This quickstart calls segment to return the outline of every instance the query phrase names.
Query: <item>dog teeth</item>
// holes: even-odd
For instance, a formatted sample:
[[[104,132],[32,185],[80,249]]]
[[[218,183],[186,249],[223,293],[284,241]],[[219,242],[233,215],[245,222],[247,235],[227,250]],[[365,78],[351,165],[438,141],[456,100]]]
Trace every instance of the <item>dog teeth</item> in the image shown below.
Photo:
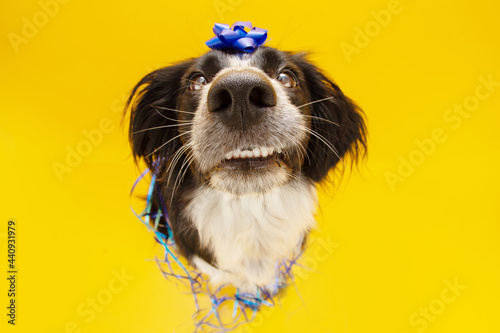
[[[262,157],[264,158],[272,155],[275,151],[275,149],[271,147],[258,147],[260,148],[246,149],[237,149],[233,151],[229,152],[225,154],[225,158],[229,160],[230,159],[234,159],[257,158]]]

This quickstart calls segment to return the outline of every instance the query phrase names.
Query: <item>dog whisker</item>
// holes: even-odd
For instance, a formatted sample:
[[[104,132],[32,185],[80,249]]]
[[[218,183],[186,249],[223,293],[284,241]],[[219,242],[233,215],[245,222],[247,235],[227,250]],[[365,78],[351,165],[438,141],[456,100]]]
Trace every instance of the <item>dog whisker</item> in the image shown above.
[[[306,147],[304,147],[303,143],[296,139],[297,145],[299,148],[300,158],[302,159],[306,159],[309,161],[309,165],[311,163]]]
[[[191,147],[191,144],[188,144],[184,145],[175,152],[167,169],[166,172],[168,174],[167,183],[169,183],[175,169],[175,167],[184,153],[185,152]]]
[[[164,115],[159,111],[157,110],[159,109],[155,108],[155,111],[161,116],[166,119],[177,122],[192,122],[189,120],[183,120],[170,118]]]
[[[311,129],[305,128],[306,131],[317,138],[325,144],[337,157],[342,163],[345,167],[345,164],[341,157],[338,153],[336,148],[323,136],[315,131]]]
[[[336,98],[333,96],[330,97],[324,98],[319,100],[313,101],[299,106],[296,108],[300,108],[299,109],[305,106],[306,106],[317,103],[332,99]]]
[[[152,106],[150,107],[161,109],[172,111],[173,111],[181,113],[191,114],[195,114],[195,112],[191,112],[187,111],[174,109],[165,107],[157,106],[150,105]]]
[[[321,117],[315,116],[303,115],[299,115],[301,116],[310,118],[320,120],[325,122],[330,123],[339,127],[341,127],[340,124],[337,123],[326,119]]]
[[[161,145],[161,146],[157,148],[152,152],[144,157],[145,158],[147,158],[155,153],[166,146],[167,144],[176,139],[179,138],[184,135],[192,133],[194,131],[189,131],[182,133],[174,137]]]
[[[184,155],[185,154],[181,154],[184,156],[183,162],[179,169],[176,173],[175,180],[173,183],[172,189],[170,193],[170,205],[172,205],[178,187],[177,183],[178,181],[184,165],[187,159]],[[172,178],[173,173],[170,175],[167,183],[172,184],[173,179]],[[180,161],[180,160],[181,159],[177,160]]]
[[[171,205],[173,200],[174,194],[175,194],[178,187],[181,183],[187,171],[188,171],[193,158],[192,154],[186,158],[181,166],[179,173],[177,175],[174,185],[171,198],[171,204],[170,202]],[[185,168],[184,172],[183,173],[184,166]]]
[[[142,132],[159,129],[166,128],[174,127],[179,126],[185,126],[192,125],[191,121],[190,123],[182,124],[165,125],[161,126],[154,127],[140,130],[133,132],[132,133],[132,134],[136,134]]]
[[[179,91],[188,87],[189,87],[189,84],[186,85],[182,86],[181,86],[173,92],[173,94],[177,93]]]

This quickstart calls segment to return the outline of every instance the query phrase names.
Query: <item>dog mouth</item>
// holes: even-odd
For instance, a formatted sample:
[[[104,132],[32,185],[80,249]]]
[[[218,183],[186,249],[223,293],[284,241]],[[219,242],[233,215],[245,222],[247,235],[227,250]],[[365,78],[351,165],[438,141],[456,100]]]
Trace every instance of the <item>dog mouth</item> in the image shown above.
[[[284,155],[281,150],[265,147],[260,147],[258,148],[251,148],[237,149],[226,154],[225,159],[219,164],[218,169],[221,170],[257,170],[275,166],[281,167],[285,166]]]
[[[247,146],[247,148],[237,149],[225,154],[220,161],[209,173],[205,174],[205,179],[209,185],[216,189],[234,194],[261,193],[282,185],[290,181],[295,178],[293,166],[298,164],[297,156],[294,150],[289,148],[278,149]]]

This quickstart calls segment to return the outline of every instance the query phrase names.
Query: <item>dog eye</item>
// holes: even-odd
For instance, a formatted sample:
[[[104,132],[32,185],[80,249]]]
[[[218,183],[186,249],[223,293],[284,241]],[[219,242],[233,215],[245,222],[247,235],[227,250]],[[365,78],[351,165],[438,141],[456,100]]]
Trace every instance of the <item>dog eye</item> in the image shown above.
[[[287,71],[284,71],[277,76],[277,80],[281,82],[285,87],[292,88],[297,86],[297,84],[296,80],[291,72]]]
[[[192,90],[199,90],[203,88],[201,87],[207,83],[207,82],[206,78],[203,75],[199,74],[195,74],[190,78],[189,89]]]

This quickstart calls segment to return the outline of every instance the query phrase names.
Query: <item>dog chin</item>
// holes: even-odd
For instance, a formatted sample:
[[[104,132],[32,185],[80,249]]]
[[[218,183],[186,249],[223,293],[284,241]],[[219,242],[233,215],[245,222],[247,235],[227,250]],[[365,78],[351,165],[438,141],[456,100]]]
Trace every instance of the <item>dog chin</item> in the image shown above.
[[[277,187],[282,186],[290,181],[294,178],[286,166],[282,165],[276,165],[260,169],[254,170],[249,170],[219,169],[211,174],[208,183],[211,187],[217,190],[236,195],[255,194],[265,193]]]

